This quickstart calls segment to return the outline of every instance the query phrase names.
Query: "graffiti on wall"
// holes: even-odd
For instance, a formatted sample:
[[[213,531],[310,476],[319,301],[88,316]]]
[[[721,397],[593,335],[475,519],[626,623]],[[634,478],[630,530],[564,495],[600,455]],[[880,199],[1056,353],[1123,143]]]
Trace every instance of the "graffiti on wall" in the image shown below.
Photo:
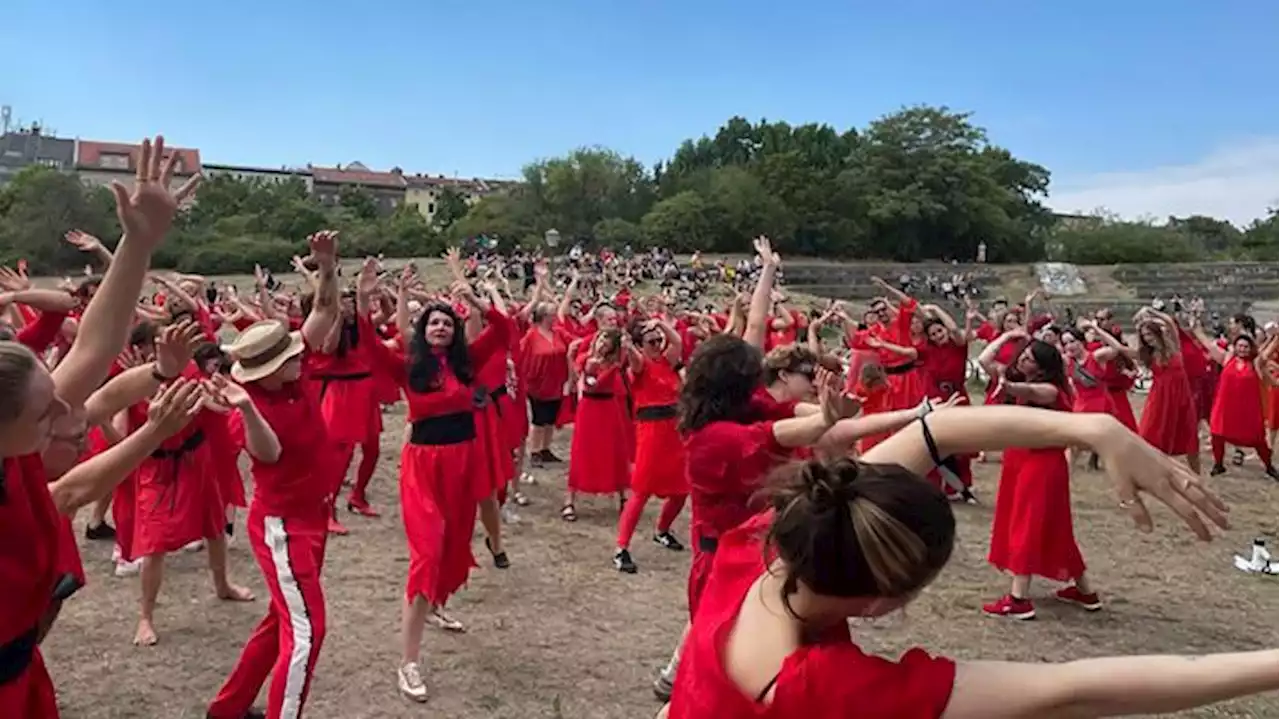
[[[1052,296],[1069,296],[1085,294],[1088,290],[1087,284],[1076,266],[1071,263],[1036,263],[1035,268],[1040,286]]]

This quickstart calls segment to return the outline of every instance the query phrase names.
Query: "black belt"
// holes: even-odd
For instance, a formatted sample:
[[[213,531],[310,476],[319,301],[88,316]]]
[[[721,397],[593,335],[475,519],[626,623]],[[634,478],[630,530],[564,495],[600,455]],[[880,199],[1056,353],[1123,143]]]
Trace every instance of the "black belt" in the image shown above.
[[[893,375],[904,374],[918,367],[915,363],[910,362],[908,363],[892,367],[885,367],[884,371],[886,375]]]
[[[611,399],[614,397],[614,393],[610,392],[585,392],[581,393],[583,398],[598,399]]]
[[[704,553],[713,553],[717,551],[718,547],[718,538],[715,537],[701,536],[698,541],[698,550]]]
[[[316,377],[321,381],[319,396],[322,400],[331,382],[340,381],[355,381],[365,379],[372,377],[372,372],[356,372],[352,373],[346,373],[323,375]]]
[[[678,408],[674,403],[669,405],[654,405],[641,407],[636,410],[634,418],[638,421],[658,421],[672,419],[678,417]]]
[[[7,643],[0,646],[0,685],[8,684],[22,675],[31,663],[38,643],[39,626],[38,624]]]
[[[410,443],[417,445],[433,445],[438,446],[459,444],[473,439],[477,436],[474,412],[458,412],[414,421],[411,426]]]
[[[197,449],[203,442],[205,438],[203,430],[197,430],[186,438],[178,447],[170,449],[157,449],[150,454],[151,458],[161,461],[171,461],[168,471],[170,475],[169,480],[157,500],[155,506],[158,507],[168,496],[170,512],[176,510],[177,491],[176,487],[180,472],[181,463],[184,457]]]
[[[502,407],[499,399],[507,395],[507,390],[505,385],[502,385],[489,393],[489,399],[494,405],[498,415],[500,418],[502,415]]]

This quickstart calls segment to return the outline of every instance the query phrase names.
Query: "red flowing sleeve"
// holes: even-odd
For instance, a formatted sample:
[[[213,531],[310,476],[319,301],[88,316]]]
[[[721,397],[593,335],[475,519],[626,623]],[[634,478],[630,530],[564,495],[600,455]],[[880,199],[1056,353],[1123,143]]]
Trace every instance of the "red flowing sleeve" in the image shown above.
[[[478,366],[482,364],[495,353],[507,349],[509,342],[509,336],[513,332],[512,321],[508,316],[491,306],[484,316],[487,325],[483,331],[470,343],[468,348],[473,365]]]
[[[61,330],[62,324],[69,314],[61,312],[45,312],[40,314],[36,321],[22,328],[17,334],[16,340],[25,345],[38,354],[44,352],[57,338]]]

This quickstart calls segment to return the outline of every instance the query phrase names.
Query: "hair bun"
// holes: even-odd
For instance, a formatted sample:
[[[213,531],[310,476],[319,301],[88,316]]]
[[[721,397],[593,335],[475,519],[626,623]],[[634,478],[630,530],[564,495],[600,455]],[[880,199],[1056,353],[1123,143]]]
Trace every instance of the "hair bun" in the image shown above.
[[[804,482],[810,501],[816,505],[825,505],[844,504],[856,499],[857,491],[854,485],[858,475],[857,463],[847,460],[841,460],[830,466],[817,460],[810,460],[806,465],[804,472]]]

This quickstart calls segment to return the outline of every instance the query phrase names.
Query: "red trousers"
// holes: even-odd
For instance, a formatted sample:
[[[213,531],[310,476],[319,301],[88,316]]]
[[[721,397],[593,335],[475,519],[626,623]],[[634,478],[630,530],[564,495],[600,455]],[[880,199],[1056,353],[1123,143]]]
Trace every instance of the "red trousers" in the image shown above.
[[[207,716],[222,719],[239,719],[248,711],[269,674],[271,678],[267,701],[267,716],[271,719],[293,719],[301,716],[326,630],[325,605],[320,578],[327,533],[327,518],[321,514],[305,519],[266,516],[251,508],[246,522],[249,541],[270,592],[270,603],[267,614],[250,636],[235,667],[209,708]]]
[[[54,686],[47,672],[39,649],[37,647],[31,662],[24,672],[11,681],[0,685],[0,717],[10,717],[26,719],[55,719],[59,717]]]

